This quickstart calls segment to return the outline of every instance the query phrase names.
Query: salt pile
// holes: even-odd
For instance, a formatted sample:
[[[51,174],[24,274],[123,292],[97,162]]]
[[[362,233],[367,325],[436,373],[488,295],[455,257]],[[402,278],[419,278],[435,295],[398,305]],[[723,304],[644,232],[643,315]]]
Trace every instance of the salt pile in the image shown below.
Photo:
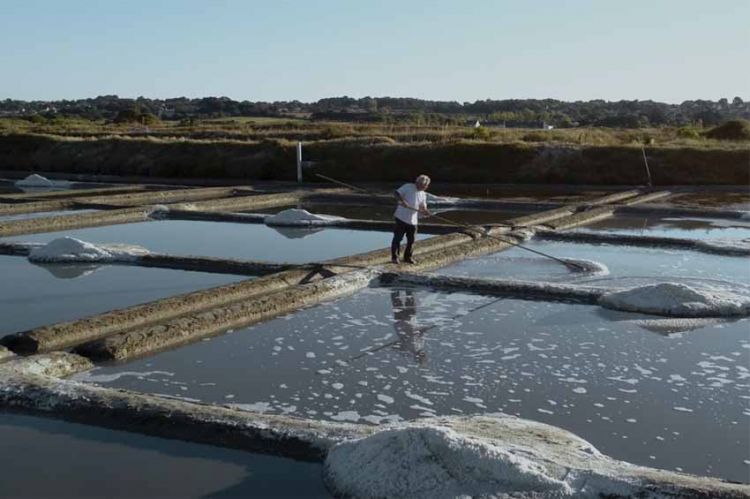
[[[163,219],[167,218],[170,211],[169,207],[165,205],[160,204],[158,205],[154,205],[149,208],[148,213],[148,217],[155,219]]]
[[[553,470],[515,450],[492,442],[461,435],[449,428],[424,426],[420,427],[408,427],[383,431],[366,438],[342,443],[333,448],[326,459],[324,472],[326,483],[337,496],[350,497],[407,497],[414,498],[493,497],[499,494],[524,491],[545,492],[556,492],[563,496],[572,494],[569,485],[555,476]]]
[[[264,221],[268,226],[310,226],[333,225],[347,220],[346,218],[334,216],[326,215],[313,214],[303,209],[287,209],[276,214],[266,217]]]
[[[19,187],[35,187],[50,188],[54,186],[53,182],[46,178],[37,174],[32,174],[21,180],[15,182],[15,185]]]
[[[54,240],[43,246],[37,247],[31,250],[28,259],[33,262],[97,262],[130,261],[149,253],[146,249],[136,246],[112,244],[98,245],[70,237],[62,237]]]
[[[446,205],[456,205],[461,201],[460,198],[454,197],[447,197],[439,196],[428,193],[426,193],[426,197],[428,204],[435,206]]]
[[[750,315],[750,296],[736,293],[728,290],[707,287],[700,289],[679,283],[665,282],[606,293],[599,299],[599,303],[602,307],[618,310],[666,316],[689,317],[709,317],[742,316]]]
[[[561,260],[573,265],[577,269],[573,272],[580,273],[584,273],[588,276],[601,276],[608,275],[610,272],[607,266],[603,263],[590,260],[581,259],[561,258]]]

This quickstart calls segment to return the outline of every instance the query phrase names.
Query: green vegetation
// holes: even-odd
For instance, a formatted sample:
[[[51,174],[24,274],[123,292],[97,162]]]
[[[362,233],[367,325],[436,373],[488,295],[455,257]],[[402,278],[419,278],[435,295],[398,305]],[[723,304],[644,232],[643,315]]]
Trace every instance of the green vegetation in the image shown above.
[[[358,181],[397,181],[424,171],[442,182],[490,183],[494,182],[620,184],[644,183],[641,147],[645,146],[655,184],[750,184],[748,122],[736,119],[709,131],[693,126],[627,129],[592,127],[556,129],[521,129],[428,124],[327,122],[281,118],[226,118],[167,120],[152,119],[147,112],[131,110],[113,120],[33,116],[21,118],[0,118],[0,169],[13,170],[164,177],[215,177],[245,179],[292,180],[295,175],[295,151],[298,140],[304,143],[304,160],[313,162],[315,171]]]
[[[153,99],[144,98],[130,99],[109,95],[94,98],[65,101],[22,101],[6,99],[0,102],[0,117],[61,116],[113,121],[120,113],[136,109],[164,120],[196,120],[238,118],[241,126],[243,118],[269,118],[279,120],[309,119],[314,121],[391,124],[408,124],[416,126],[446,126],[465,125],[479,120],[487,127],[528,128],[544,128],[547,124],[559,128],[589,127],[632,128],[698,126],[714,126],[731,119],[750,119],[750,104],[739,97],[715,101],[703,100],[686,101],[680,104],[670,104],[651,101],[607,101],[599,100],[568,102],[551,99],[482,100],[473,102],[433,101],[409,98],[369,97],[358,99],[347,97],[326,98],[310,104],[297,101],[267,102],[237,101],[224,97]]]
[[[743,146],[712,135],[697,127],[667,127],[635,129],[587,127],[545,130],[465,126],[323,122],[298,119],[250,118],[195,119],[160,121],[149,114],[131,110],[121,113],[116,120],[93,120],[73,118],[35,116],[24,118],[0,118],[0,134],[40,134],[73,137],[146,137],[165,140],[225,140],[250,142],[274,140],[311,142],[333,140],[354,140],[360,143],[369,143],[376,141],[403,144],[451,144],[467,142],[477,142],[499,144],[525,144],[564,146],[639,146],[643,144],[654,147],[728,148]],[[726,125],[737,129],[736,123]]]
[[[364,135],[327,139],[305,140],[304,159],[313,162],[312,171],[355,181],[400,181],[426,172],[439,182],[493,183],[643,184],[642,134],[615,136],[596,130],[584,131],[557,131],[556,141],[539,142],[539,132],[526,131],[513,138],[492,136],[488,142],[472,139],[398,140],[386,135]],[[11,170],[131,176],[294,180],[296,140],[266,136],[259,139],[189,138],[176,134],[157,137],[152,135],[96,134],[86,136],[0,133],[0,169]],[[750,184],[750,148],[746,143],[680,138],[665,144],[659,142],[665,138],[654,131],[654,145],[646,148],[653,180],[656,185],[679,184]],[[628,141],[620,144],[596,144],[618,140]]]

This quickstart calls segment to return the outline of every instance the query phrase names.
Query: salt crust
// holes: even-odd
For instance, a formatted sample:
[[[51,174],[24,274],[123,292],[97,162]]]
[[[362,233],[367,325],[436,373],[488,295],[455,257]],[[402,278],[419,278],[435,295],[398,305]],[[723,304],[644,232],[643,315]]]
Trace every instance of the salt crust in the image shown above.
[[[606,293],[600,297],[599,303],[602,307],[618,310],[666,316],[689,317],[725,317],[750,315],[750,296],[708,286],[700,289],[679,283],[668,282],[643,286]]]

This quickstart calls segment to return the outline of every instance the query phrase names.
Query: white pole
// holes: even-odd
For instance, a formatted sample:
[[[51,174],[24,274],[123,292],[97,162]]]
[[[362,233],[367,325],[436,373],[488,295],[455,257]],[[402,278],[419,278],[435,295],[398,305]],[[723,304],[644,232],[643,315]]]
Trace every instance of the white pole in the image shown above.
[[[652,180],[650,170],[648,163],[644,145],[642,145],[642,153],[645,165],[648,187],[652,187]]]
[[[302,178],[302,143],[298,141],[297,148],[297,179],[298,183],[302,183],[303,179]]]

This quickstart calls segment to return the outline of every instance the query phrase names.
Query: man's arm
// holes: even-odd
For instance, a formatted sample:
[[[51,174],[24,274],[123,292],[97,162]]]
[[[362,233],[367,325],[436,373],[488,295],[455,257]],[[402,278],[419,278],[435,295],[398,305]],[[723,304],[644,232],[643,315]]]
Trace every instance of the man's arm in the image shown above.
[[[416,209],[410,206],[409,206],[401,194],[397,189],[395,192],[394,190],[394,196],[397,200],[399,205],[414,210]]]
[[[422,202],[419,207],[419,213],[424,215],[427,216],[432,216],[432,214],[429,209],[428,210],[426,199],[426,195],[424,199]]]

